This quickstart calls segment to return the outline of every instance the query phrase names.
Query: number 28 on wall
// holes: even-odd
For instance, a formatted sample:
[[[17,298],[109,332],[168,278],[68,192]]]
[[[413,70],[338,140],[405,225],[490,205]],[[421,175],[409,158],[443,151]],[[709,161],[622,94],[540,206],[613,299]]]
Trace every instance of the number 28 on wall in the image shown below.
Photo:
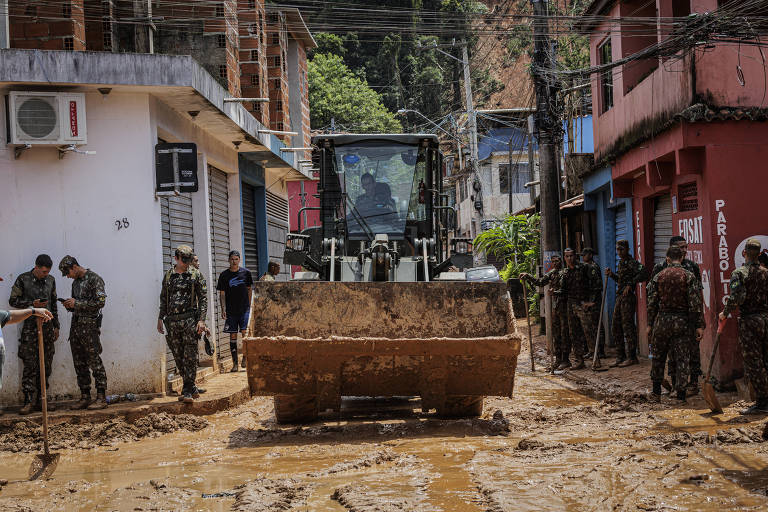
[[[130,223],[127,218],[124,217],[124,218],[116,220],[114,222],[116,226],[118,231],[122,229],[127,229],[130,225]]]

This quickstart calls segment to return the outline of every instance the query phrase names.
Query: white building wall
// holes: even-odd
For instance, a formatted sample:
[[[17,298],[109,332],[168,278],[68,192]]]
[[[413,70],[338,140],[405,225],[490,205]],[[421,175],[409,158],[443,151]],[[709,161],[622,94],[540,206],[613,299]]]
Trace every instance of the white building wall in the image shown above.
[[[32,268],[37,254],[46,253],[52,257],[59,298],[71,296],[71,280],[61,276],[57,265],[64,255],[71,254],[105,279],[107,296],[102,331],[103,359],[108,379],[108,393],[153,392],[162,390],[165,347],[164,339],[156,331],[157,306],[162,269],[160,207],[154,198],[154,143],[150,115],[150,97],[146,94],[122,94],[114,92],[105,97],[98,93],[86,94],[86,110],[88,129],[88,150],[97,151],[96,155],[69,154],[60,160],[54,147],[34,147],[15,160],[12,146],[0,145],[0,274],[5,279],[0,284],[0,307],[6,308],[12,284],[18,275]],[[68,342],[71,314],[59,306],[62,331],[56,346],[50,389],[52,395],[79,395]],[[18,356],[18,326],[5,326],[6,355],[0,403],[14,403],[20,400],[21,365]],[[128,228],[117,229],[116,221],[128,220]],[[3,118],[0,126],[5,138],[5,109],[1,109]]]

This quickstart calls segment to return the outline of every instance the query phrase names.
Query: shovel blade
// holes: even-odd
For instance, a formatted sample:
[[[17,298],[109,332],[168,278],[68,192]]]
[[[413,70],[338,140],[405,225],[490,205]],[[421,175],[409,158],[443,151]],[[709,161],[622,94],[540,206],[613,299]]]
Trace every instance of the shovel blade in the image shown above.
[[[702,393],[708,405],[712,412],[718,414],[723,412],[722,408],[720,404],[715,391],[711,383],[705,381],[702,386]]]
[[[56,453],[49,453],[47,454],[37,454],[30,465],[29,472],[29,480],[46,479],[52,475],[56,468],[60,459],[60,454]]]

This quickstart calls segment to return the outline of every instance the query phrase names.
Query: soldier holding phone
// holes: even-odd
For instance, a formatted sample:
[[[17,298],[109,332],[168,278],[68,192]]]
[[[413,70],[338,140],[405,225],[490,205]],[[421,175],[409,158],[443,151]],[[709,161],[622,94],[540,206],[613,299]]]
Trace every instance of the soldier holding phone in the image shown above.
[[[46,308],[54,315],[52,321],[43,324],[43,332],[46,378],[49,383],[55,349],[54,342],[59,338],[59,325],[55,279],[50,273],[53,263],[51,257],[46,254],[42,254],[36,257],[34,269],[18,276],[12,288],[9,303],[11,307],[20,309],[31,308]],[[22,390],[24,394],[24,404],[19,414],[26,414],[41,410],[41,396],[39,372],[37,325],[33,316],[24,321],[20,334],[18,354],[23,363],[22,382]],[[49,401],[47,410],[55,410]]]

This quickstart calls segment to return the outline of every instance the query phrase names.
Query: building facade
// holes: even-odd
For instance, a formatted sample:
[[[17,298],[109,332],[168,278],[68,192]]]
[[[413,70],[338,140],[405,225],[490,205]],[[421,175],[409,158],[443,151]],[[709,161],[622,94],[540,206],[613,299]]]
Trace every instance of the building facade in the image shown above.
[[[761,203],[767,177],[763,170],[768,152],[768,127],[763,84],[765,66],[757,46],[715,40],[671,55],[625,61],[606,72],[592,77],[594,105],[595,159],[599,169],[611,166],[612,198],[631,208],[630,221],[634,253],[646,267],[662,260],[671,235],[684,236],[689,243],[689,255],[702,269],[707,330],[701,344],[702,360],[708,360],[714,341],[716,317],[727,297],[730,273],[743,262],[742,252],[746,238],[754,236],[768,243],[768,230],[763,216],[756,215],[754,208]],[[738,7],[714,0],[674,2],[597,1],[588,9],[583,27],[590,30],[591,65],[609,64],[656,44],[663,44],[672,35],[668,29],[638,31],[635,25],[610,21],[621,16],[676,18],[682,31],[705,15],[715,19]],[[731,381],[743,373],[734,320],[729,323],[722,337],[713,374],[722,381]],[[649,342],[646,324],[645,289],[640,288],[638,315],[642,352],[647,355]],[[724,71],[740,69],[744,80],[723,79]],[[600,23],[591,15],[609,16]]]
[[[212,329],[217,350],[212,358],[201,353],[201,372],[227,370],[232,364],[215,289],[217,277],[226,267],[229,250],[238,250],[256,279],[265,272],[270,259],[281,263],[288,226],[288,183],[310,178],[299,162],[301,155],[282,150],[286,144],[254,115],[252,104],[232,100],[240,95],[239,37],[235,18],[242,9],[233,1],[214,5],[210,2],[151,2],[158,12],[165,8],[165,19],[175,16],[188,20],[188,34],[171,45],[172,38],[161,29],[144,32],[140,25],[119,24],[126,2],[114,2],[113,46],[106,45],[107,35],[91,36],[87,22],[81,35],[75,8],[71,25],[79,48],[95,52],[34,50],[13,48],[41,48],[53,40],[71,36],[53,36],[54,19],[64,15],[37,10],[39,24],[47,26],[45,35],[32,36],[25,28],[10,36],[11,49],[0,49],[0,93],[13,100],[2,111],[2,132],[11,143],[0,150],[0,175],[6,186],[1,187],[3,256],[0,308],[6,305],[15,276],[32,268],[36,254],[49,253],[56,264],[67,253],[105,278],[107,298],[102,337],[110,393],[160,393],[178,385],[174,364],[163,337],[155,331],[160,283],[165,271],[172,265],[174,248],[182,243],[193,246],[208,284],[209,304],[208,324]],[[198,191],[157,194],[156,149],[157,143],[195,143]],[[57,344],[50,394],[62,396],[78,392],[66,339],[70,315],[61,308],[62,334]],[[20,400],[20,361],[16,356],[16,328],[6,327],[7,356],[0,402],[13,403]],[[30,123],[23,112],[46,103],[52,126]],[[11,26],[24,25],[30,11],[11,2]],[[60,297],[70,296],[71,281],[55,272]],[[38,213],[39,228],[29,230],[29,206]],[[258,25],[259,2],[242,2],[246,10],[253,8]],[[109,2],[84,2],[86,21],[90,6],[108,7]],[[305,26],[299,38],[301,44],[312,40]],[[297,83],[292,89],[298,94],[307,87]],[[279,279],[287,279],[289,269],[283,268]],[[51,130],[52,138],[40,134],[42,129]],[[200,19],[183,18],[191,13]],[[97,26],[106,32],[107,23]]]

